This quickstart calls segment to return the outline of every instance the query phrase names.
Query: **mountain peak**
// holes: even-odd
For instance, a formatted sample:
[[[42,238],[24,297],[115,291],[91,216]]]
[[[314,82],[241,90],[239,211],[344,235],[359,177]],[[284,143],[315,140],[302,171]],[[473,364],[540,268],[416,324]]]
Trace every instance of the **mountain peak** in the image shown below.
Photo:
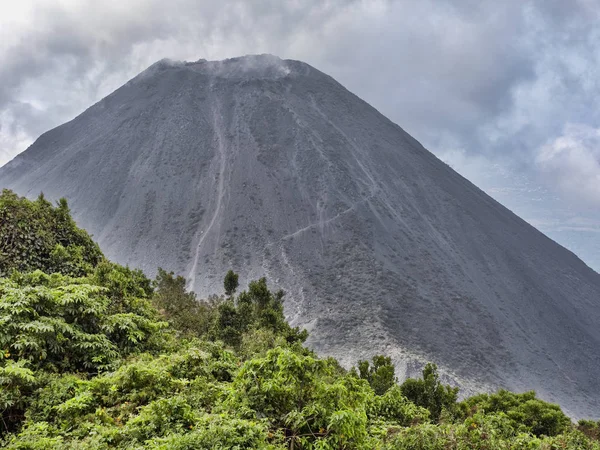
[[[196,61],[180,61],[164,58],[151,65],[136,78],[144,78],[171,69],[190,70],[212,77],[237,81],[244,80],[267,79],[274,80],[284,78],[296,72],[309,73],[313,68],[307,64],[299,61],[289,60],[284,60],[274,55],[268,54],[255,54],[221,60],[212,60],[200,59]]]

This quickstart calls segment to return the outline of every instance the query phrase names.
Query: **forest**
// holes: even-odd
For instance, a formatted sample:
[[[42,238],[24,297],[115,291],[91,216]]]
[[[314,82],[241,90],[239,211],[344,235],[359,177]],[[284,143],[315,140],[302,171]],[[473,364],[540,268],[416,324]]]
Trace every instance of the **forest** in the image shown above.
[[[322,358],[305,346],[307,331],[289,326],[284,315],[284,292],[271,290],[265,278],[253,281],[243,290],[233,269],[224,275],[222,295],[200,299],[186,289],[186,279],[157,267],[158,276],[152,281],[140,271],[109,261],[91,237],[74,222],[65,199],[53,204],[42,195],[31,201],[5,189],[0,197],[0,447],[11,449],[296,449],[420,449],[424,450],[471,449],[600,449],[600,423],[590,420],[572,421],[558,406],[537,398],[534,392],[514,393],[505,390],[459,399],[458,389],[441,383],[435,363],[425,365],[421,378],[397,381],[391,358],[378,354],[348,370],[332,358]]]

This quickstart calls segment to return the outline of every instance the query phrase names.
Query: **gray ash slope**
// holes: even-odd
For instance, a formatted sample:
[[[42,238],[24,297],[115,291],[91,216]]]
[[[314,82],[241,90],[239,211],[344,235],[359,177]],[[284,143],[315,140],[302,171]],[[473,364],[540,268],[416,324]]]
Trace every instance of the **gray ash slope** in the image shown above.
[[[194,289],[203,295],[222,291],[221,277],[229,267],[239,272],[243,282],[263,275],[288,292],[285,311],[292,321],[311,330],[310,344],[322,354],[334,355],[348,364],[377,352],[393,355],[402,376],[414,374],[424,361],[433,360],[466,391],[502,386],[516,390],[536,389],[543,398],[558,402],[575,416],[600,417],[600,276],[572,254],[510,212],[436,158],[408,134],[328,76],[303,63],[264,55],[214,62],[179,63],[160,61],[75,119],[42,135],[32,146],[0,170],[0,185],[32,197],[41,191],[51,198],[66,196],[79,223],[93,233],[108,257],[153,273],[158,265],[188,276]]]

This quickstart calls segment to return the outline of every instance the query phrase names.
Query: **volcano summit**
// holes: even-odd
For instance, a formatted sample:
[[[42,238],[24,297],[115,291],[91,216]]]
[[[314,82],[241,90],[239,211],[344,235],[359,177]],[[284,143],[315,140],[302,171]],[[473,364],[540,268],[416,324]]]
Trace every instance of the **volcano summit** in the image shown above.
[[[0,169],[0,185],[32,197],[43,191],[48,198],[66,197],[79,224],[92,232],[108,258],[140,268],[152,275],[158,266],[187,276],[191,287],[202,295],[222,292],[222,276],[230,267],[241,274],[241,283],[262,276],[286,291],[286,313],[295,324],[309,328],[312,348],[350,364],[378,352],[393,356],[402,376],[414,374],[426,360],[436,361],[444,374],[468,392],[483,388],[535,389],[542,398],[557,402],[575,416],[600,416],[600,276],[576,257],[506,209],[431,154],[401,128],[325,74],[304,63],[262,54],[216,62],[202,60],[191,63],[160,61],[73,120],[42,135],[31,147]]]

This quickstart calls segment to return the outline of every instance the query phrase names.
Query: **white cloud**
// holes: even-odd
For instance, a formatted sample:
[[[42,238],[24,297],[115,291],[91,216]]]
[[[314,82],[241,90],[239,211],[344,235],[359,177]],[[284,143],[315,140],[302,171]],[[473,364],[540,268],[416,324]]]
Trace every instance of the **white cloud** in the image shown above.
[[[548,142],[540,148],[536,158],[537,167],[546,175],[551,183],[555,183],[561,190],[577,200],[586,200],[600,204],[600,129],[585,125],[577,124],[567,124],[562,135]]]

